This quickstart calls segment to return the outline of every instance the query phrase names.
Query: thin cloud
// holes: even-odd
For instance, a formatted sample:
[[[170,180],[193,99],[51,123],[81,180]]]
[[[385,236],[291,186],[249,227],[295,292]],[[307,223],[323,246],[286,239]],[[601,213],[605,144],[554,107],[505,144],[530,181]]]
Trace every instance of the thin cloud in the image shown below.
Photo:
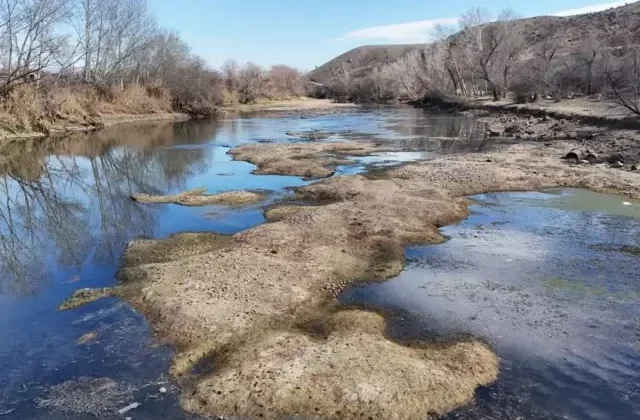
[[[605,10],[622,6],[629,4],[629,1],[615,1],[617,2],[602,3],[602,4],[587,6],[579,8],[571,9],[557,12],[552,14],[552,16],[558,16],[562,17],[592,13],[603,11]]]
[[[398,24],[385,25],[353,30],[338,38],[333,41],[360,40],[375,40],[396,43],[404,42],[408,43],[429,41],[432,37],[432,33],[436,26],[441,25],[447,27],[456,26],[459,20],[456,16],[451,18],[447,18],[417,21]],[[628,0],[604,3],[560,11],[551,14],[551,16],[570,16],[598,12],[626,5],[630,2]]]
[[[336,40],[340,41],[349,40],[357,40],[372,39],[389,41],[394,42],[420,42],[429,40],[431,37],[431,33],[437,25],[448,26],[452,26],[458,24],[458,18],[444,18],[440,19],[426,20],[399,24],[387,25],[373,27],[355,30],[349,32]]]

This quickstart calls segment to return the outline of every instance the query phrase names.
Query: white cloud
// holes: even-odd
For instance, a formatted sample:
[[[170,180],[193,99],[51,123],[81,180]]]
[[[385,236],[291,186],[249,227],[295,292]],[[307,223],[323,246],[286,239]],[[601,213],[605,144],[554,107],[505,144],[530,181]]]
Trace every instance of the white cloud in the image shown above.
[[[629,3],[629,0],[625,1],[618,1],[589,6],[561,11],[552,14],[552,16],[569,16],[578,15],[603,11],[608,9],[613,8],[619,7]]]
[[[338,39],[339,41],[355,39],[359,40],[368,39],[374,39],[395,42],[425,42],[431,38],[431,33],[437,25],[452,26],[457,24],[459,18],[444,18],[442,19],[437,19],[379,26],[355,30],[349,32]]]
[[[432,37],[432,32],[437,25],[448,26],[456,26],[458,23],[458,17],[447,18],[427,20],[379,26],[353,30],[336,39],[336,41],[355,40],[377,40],[395,43],[403,42],[407,43],[428,42]],[[630,0],[616,1],[555,12],[550,16],[570,16],[598,12],[628,4]]]

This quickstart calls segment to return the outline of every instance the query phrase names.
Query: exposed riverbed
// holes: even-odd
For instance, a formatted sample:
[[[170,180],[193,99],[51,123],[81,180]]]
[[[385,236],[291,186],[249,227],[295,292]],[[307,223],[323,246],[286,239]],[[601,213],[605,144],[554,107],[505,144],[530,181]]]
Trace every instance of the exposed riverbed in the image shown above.
[[[0,207],[7,225],[3,226],[1,327],[7,338],[0,354],[0,374],[11,379],[0,388],[0,412],[7,418],[52,418],[122,417],[117,411],[133,403],[140,403],[127,414],[133,418],[156,418],[160,413],[175,418],[193,418],[178,407],[179,388],[168,377],[172,349],[155,341],[145,320],[121,300],[110,297],[69,312],[54,312],[55,307],[76,288],[112,286],[127,242],[140,237],[165,238],[172,234],[191,231],[234,234],[265,223],[264,211],[283,199],[318,201],[318,197],[348,201],[337,211],[349,214],[350,193],[369,196],[369,186],[339,182],[320,185],[294,195],[290,188],[308,185],[313,181],[294,176],[252,174],[256,166],[233,160],[228,152],[235,146],[280,144],[284,152],[300,154],[339,175],[359,173],[371,166],[383,167],[455,153],[501,151],[505,146],[483,138],[484,128],[470,118],[432,117],[413,109],[391,108],[374,110],[349,109],[328,113],[241,116],[216,122],[193,122],[110,130],[44,145],[27,145],[13,156],[4,156],[6,202]],[[631,282],[573,285],[574,277],[544,275],[536,292],[545,296],[534,301],[517,287],[533,287],[521,274],[534,276],[543,264],[534,258],[560,245],[581,255],[583,241],[600,238],[585,254],[628,264],[616,266],[631,279],[633,238],[620,233],[619,224],[590,218],[580,226],[597,224],[582,237],[583,228],[568,236],[550,233],[546,239],[557,238],[553,244],[531,239],[539,229],[552,231],[559,220],[571,222],[582,213],[572,202],[560,211],[562,201],[539,198],[573,196],[543,193],[528,207],[529,195],[502,195],[477,197],[480,205],[472,208],[476,213],[461,225],[444,229],[444,234],[453,238],[460,227],[497,220],[495,227],[516,226],[493,236],[469,235],[467,245],[477,257],[463,257],[457,274],[466,277],[471,286],[449,292],[445,283],[451,279],[438,271],[455,272],[445,264],[458,265],[455,255],[433,258],[444,263],[430,267],[427,249],[444,250],[456,241],[427,248],[408,248],[409,270],[390,282],[348,291],[342,298],[384,309],[392,306],[413,315],[407,328],[390,327],[404,339],[475,335],[489,342],[504,362],[498,384],[478,393],[479,405],[455,414],[474,418],[475,413],[507,413],[529,391],[532,403],[519,412],[538,418],[537,393],[556,393],[553,382],[535,381],[539,388],[519,388],[518,376],[507,373],[516,365],[522,367],[572,346],[582,347],[585,336],[579,331],[615,331],[609,326],[634,313],[638,290]],[[263,201],[240,208],[216,205],[201,207],[139,204],[129,199],[134,193],[173,194],[205,186],[211,194],[233,190],[257,190],[269,192]],[[534,329],[550,340],[548,346],[523,345],[532,335],[512,327],[516,318],[486,309],[496,322],[488,322],[481,313],[466,314],[472,304],[457,312],[462,302],[478,300],[476,287],[484,292],[494,306],[508,304],[537,308],[522,315],[525,325],[532,317],[544,318],[551,326]],[[379,299],[375,288],[392,287],[420,265],[443,279],[437,283],[454,298],[440,302],[437,310],[425,316],[432,297],[419,298],[424,288],[412,293],[418,303],[392,292]],[[471,267],[482,262],[482,273],[492,270],[488,257],[523,249],[517,228],[525,229],[533,255],[525,264],[507,264],[498,282],[486,284]],[[382,150],[352,155],[347,152],[328,156],[309,151],[308,133],[323,138],[321,143],[350,144],[371,139]],[[378,341],[379,320],[359,316],[353,320],[368,332],[363,336],[357,327],[352,333],[384,352],[405,352],[405,358],[415,357],[412,351]],[[627,392],[627,405],[612,402],[622,389],[614,383],[606,403],[588,407],[606,413],[638,413],[633,390]],[[416,191],[416,178],[431,186],[433,173],[427,171],[424,176],[398,168],[399,179],[412,179],[409,194],[427,194],[427,205],[440,212],[433,190]],[[577,305],[600,322],[595,329],[564,303],[569,293],[582,293],[596,303],[594,307]],[[546,318],[545,308],[561,306],[570,321],[580,326],[565,338],[567,326]],[[326,334],[349,335],[349,317],[332,314]],[[613,197],[610,206],[620,213],[611,219],[633,216],[637,204]],[[217,413],[204,407],[205,376],[194,399],[185,403],[191,410]],[[326,350],[295,335],[287,339],[300,340],[300,348],[310,348],[308,363],[320,363],[310,355]],[[593,310],[608,311],[611,299],[624,301],[624,310],[598,318]],[[195,364],[195,375],[215,373],[215,365],[205,359]],[[534,185],[518,179],[518,172],[502,181],[510,188]],[[302,222],[331,215],[307,209],[297,217]],[[435,183],[441,188],[468,176],[461,171]],[[602,342],[626,345],[629,334],[604,337]],[[354,228],[366,239],[368,226],[377,219],[363,214],[364,228]],[[596,205],[595,215],[603,212],[601,195],[583,200]],[[604,350],[589,357],[589,363],[607,363]],[[271,252],[287,254],[286,245],[270,242]],[[452,215],[429,215],[427,223],[456,218]],[[565,259],[558,257],[545,268],[554,273]],[[489,369],[476,371],[478,384],[491,376]],[[394,272],[396,260],[393,256],[381,275]],[[632,345],[626,358],[632,366],[638,363]],[[609,177],[586,185],[608,187]],[[481,156],[464,165],[479,166],[487,157]],[[457,201],[447,205],[456,213],[464,213]],[[418,235],[419,225],[409,227],[405,236]],[[260,347],[280,345],[266,336]],[[248,149],[251,157],[258,159],[263,149]],[[468,193],[486,187],[471,181]],[[435,241],[438,235],[427,230],[424,240]],[[389,215],[379,208],[383,229]],[[256,413],[249,398],[245,413]],[[406,200],[408,196],[399,193],[388,198]],[[461,347],[460,360],[466,361],[468,352]],[[565,220],[547,213],[566,212]],[[284,217],[299,210],[282,208]],[[607,381],[585,383],[601,388]],[[431,406],[443,411],[452,403]],[[519,249],[495,239],[517,243]],[[366,202],[355,210],[369,211]],[[606,411],[609,404],[622,411]],[[391,254],[398,244],[388,243]],[[176,314],[185,309],[178,303]],[[480,355],[486,347],[475,347]],[[506,286],[508,293],[496,293]],[[563,232],[573,232],[563,224]]]

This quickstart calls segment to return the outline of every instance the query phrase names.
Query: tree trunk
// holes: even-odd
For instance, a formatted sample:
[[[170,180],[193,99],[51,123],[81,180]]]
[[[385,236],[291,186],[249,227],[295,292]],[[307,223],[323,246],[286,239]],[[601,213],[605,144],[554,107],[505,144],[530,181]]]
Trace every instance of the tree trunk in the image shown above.
[[[455,77],[453,70],[447,67],[447,71],[451,80],[453,84],[456,95],[458,94],[458,84]]]
[[[492,95],[493,101],[499,101],[500,97],[500,93],[495,84],[491,83],[489,87]]]
[[[86,0],[84,5],[85,9],[85,28],[84,41],[85,45],[84,72],[84,81],[87,83],[91,82],[91,0]]]

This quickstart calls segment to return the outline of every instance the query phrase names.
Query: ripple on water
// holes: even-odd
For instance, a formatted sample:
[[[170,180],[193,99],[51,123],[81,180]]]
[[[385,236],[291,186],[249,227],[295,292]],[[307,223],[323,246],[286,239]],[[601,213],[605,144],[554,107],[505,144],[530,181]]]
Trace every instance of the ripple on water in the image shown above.
[[[393,308],[408,312],[411,322],[396,320],[395,332],[405,337],[427,333],[440,338],[469,333],[488,339],[502,360],[501,376],[496,384],[478,391],[477,402],[446,417],[452,419],[557,419],[623,419],[640,418],[640,292],[640,262],[633,250],[640,246],[640,204],[623,198],[572,189],[539,192],[484,194],[476,197],[472,215],[461,224],[441,229],[449,239],[446,244],[407,248],[408,266],[401,275],[385,283],[373,284],[346,291],[341,298],[345,302],[380,309]]]

